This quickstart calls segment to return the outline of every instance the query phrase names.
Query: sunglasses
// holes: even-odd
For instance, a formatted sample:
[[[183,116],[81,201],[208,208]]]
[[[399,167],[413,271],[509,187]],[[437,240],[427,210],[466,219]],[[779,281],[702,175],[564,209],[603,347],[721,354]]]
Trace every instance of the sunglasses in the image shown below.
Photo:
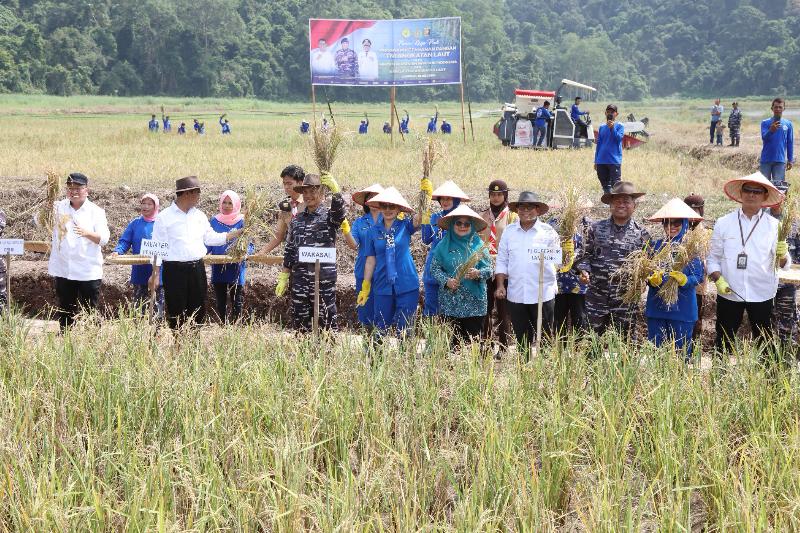
[[[666,226],[679,227],[682,225],[682,220],[674,219],[676,220],[664,220],[662,221],[662,225]]]
[[[760,188],[742,187],[742,193],[755,194],[766,194],[766,189]]]
[[[471,226],[471,222],[469,221],[463,221],[457,220],[454,222],[454,226],[459,227],[467,228]]]
[[[396,209],[398,208],[395,204],[381,202],[378,204],[380,209]]]

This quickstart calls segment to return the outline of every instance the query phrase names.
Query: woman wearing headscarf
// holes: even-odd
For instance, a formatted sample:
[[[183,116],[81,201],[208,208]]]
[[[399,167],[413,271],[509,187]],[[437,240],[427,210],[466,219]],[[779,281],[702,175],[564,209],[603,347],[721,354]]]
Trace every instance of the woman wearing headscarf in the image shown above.
[[[400,334],[413,325],[419,297],[419,278],[410,249],[411,237],[420,227],[420,215],[399,217],[400,213],[410,214],[414,211],[396,188],[390,187],[377,195],[367,202],[368,207],[381,209],[381,213],[372,227],[366,242],[365,252],[366,258],[363,281],[357,299],[357,305],[362,306],[366,304],[371,294],[374,294],[374,325],[382,334],[392,327]]]
[[[142,196],[140,200],[140,215],[131,221],[124,230],[113,252],[112,257],[125,254],[129,251],[135,255],[140,253],[142,240],[151,238],[155,220],[160,208],[160,202],[156,195],[148,193]],[[136,306],[144,306],[149,300],[148,281],[152,273],[152,265],[147,264],[143,265],[132,265],[130,281],[133,288],[133,301]],[[163,312],[164,295],[163,288],[160,284],[156,289],[155,310],[156,316],[160,317]]]
[[[438,220],[437,225],[447,233],[433,251],[430,272],[439,284],[439,313],[453,324],[457,339],[463,343],[467,343],[473,338],[480,338],[487,309],[487,293],[486,280],[492,276],[492,266],[490,256],[479,234],[487,225],[480,215],[464,204]],[[470,262],[475,263],[463,273],[463,277],[459,277],[459,270],[467,267]]]
[[[357,251],[354,269],[356,296],[361,291],[364,275],[364,271],[367,257],[366,250],[372,227],[376,224],[381,213],[379,209],[370,208],[367,202],[384,190],[382,186],[376,183],[351,195],[353,202],[363,207],[364,214],[354,221],[349,231],[343,231],[347,245],[353,250]],[[374,326],[374,296],[370,295],[365,304],[356,307],[358,322],[369,329]]]
[[[449,214],[463,202],[470,202],[469,197],[452,181],[448,180],[432,192],[431,199],[437,201],[441,207],[440,211],[431,215],[429,223],[421,224],[421,234],[423,243],[430,246],[427,256],[423,273],[424,299],[423,316],[434,316],[439,314],[438,296],[439,292],[439,284],[429,271],[434,249],[446,234],[446,230],[442,230],[438,225],[438,221]]]
[[[685,352],[687,361],[692,351],[692,337],[694,326],[698,316],[696,293],[696,286],[704,280],[704,269],[702,259],[694,256],[681,271],[655,271],[648,279],[648,290],[645,314],[647,321],[648,339],[658,346],[674,341],[676,350]],[[664,247],[674,247],[680,245],[687,233],[691,222],[702,220],[701,216],[680,199],[674,198],[647,220],[654,222],[661,222],[666,238],[651,242],[653,252],[657,253]],[[678,284],[678,298],[675,304],[669,306],[658,293],[666,281],[672,277]]]
[[[227,304],[229,295],[232,302],[231,321],[236,321],[240,318],[243,306],[245,276],[246,270],[246,261],[235,264],[216,264],[212,265],[211,283],[214,289],[216,300],[216,310],[221,322],[227,322]],[[243,228],[245,219],[241,213],[241,198],[235,191],[227,190],[221,194],[219,201],[219,212],[211,218],[210,224],[213,230],[219,233],[224,233]],[[214,255],[226,255],[230,246],[236,242],[235,238],[221,246],[208,246],[208,253]],[[248,253],[253,253],[253,245],[248,246]]]

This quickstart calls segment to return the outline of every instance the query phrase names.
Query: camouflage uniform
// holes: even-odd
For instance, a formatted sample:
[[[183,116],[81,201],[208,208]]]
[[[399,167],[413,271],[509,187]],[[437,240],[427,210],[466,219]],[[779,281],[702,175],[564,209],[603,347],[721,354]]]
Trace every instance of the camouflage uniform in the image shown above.
[[[740,140],[740,135],[741,123],[742,117],[741,110],[737,108],[738,109],[732,109],[729,116],[728,121],[729,134],[731,141],[731,146],[739,146]]]
[[[611,325],[625,335],[634,338],[638,304],[628,305],[622,301],[622,290],[617,282],[610,279],[614,273],[623,263],[626,257],[634,251],[641,250],[650,239],[648,231],[632,219],[625,226],[617,226],[610,218],[595,222],[590,226],[584,248],[576,252],[575,269],[590,272],[590,281],[586,295],[586,306],[590,326],[600,335]]]
[[[796,301],[796,285],[789,283],[779,283],[774,301],[773,312],[772,318],[777,330],[778,338],[781,343],[790,343],[795,339],[797,331],[798,313]],[[793,228],[792,234],[787,239],[790,254],[793,263],[800,262],[800,233],[798,233],[797,228]]]
[[[345,218],[345,209],[343,197],[338,193],[333,195],[330,208],[321,204],[313,214],[307,210],[300,213],[291,221],[284,254],[284,267],[290,269],[290,310],[293,330],[310,331],[312,326],[314,298],[314,275],[315,265],[311,263],[300,263],[298,259],[299,247],[335,247],[335,239],[337,230]],[[320,306],[319,327],[328,329],[335,328],[337,311],[335,297],[335,289],[337,274],[336,265],[331,263],[320,264]]]
[[[0,312],[4,311],[8,303],[8,297],[6,283],[6,272],[7,266],[4,258],[0,257]],[[5,213],[0,210],[0,238],[2,235],[7,223]]]
[[[358,63],[357,56],[354,50],[349,48],[347,49],[341,49],[336,52],[335,59],[338,75],[342,77],[358,77]]]

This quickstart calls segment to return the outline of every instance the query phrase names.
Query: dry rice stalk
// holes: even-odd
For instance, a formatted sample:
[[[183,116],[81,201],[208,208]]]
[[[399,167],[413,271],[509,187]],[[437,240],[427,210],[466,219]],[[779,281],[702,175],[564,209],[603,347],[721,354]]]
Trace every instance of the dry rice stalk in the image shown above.
[[[669,247],[665,246],[656,253],[649,243],[643,249],[633,252],[627,256],[622,264],[612,275],[612,280],[616,281],[624,290],[622,297],[623,302],[629,306],[640,302],[641,296],[647,286],[647,280],[655,270],[665,270],[667,266],[671,264],[672,260]]]
[[[570,187],[564,195],[564,206],[560,216],[560,220],[558,232],[562,242],[572,239],[581,220],[585,213],[585,209],[581,207],[578,188]]]
[[[472,252],[465,262],[459,266],[456,272],[455,279],[460,282],[465,276],[470,269],[474,268],[480,260],[486,257],[486,252],[488,249],[488,243],[484,243],[481,247]]]
[[[243,232],[236,240],[233,246],[228,250],[229,254],[238,262],[244,259],[247,255],[249,245],[265,228],[268,229],[264,216],[269,209],[269,204],[264,194],[258,192],[254,189],[248,189],[245,195],[244,203],[245,207],[244,212],[244,221]]]
[[[426,143],[423,147],[422,154],[422,174],[423,178],[430,179],[431,174],[434,167],[442,158],[443,152],[441,143],[437,141],[433,138],[429,137]],[[431,199],[427,192],[420,191],[418,199],[417,213],[426,213],[430,211]]]
[[[55,203],[60,197],[60,190],[61,180],[59,174],[49,169],[46,173],[46,181],[43,185],[45,188],[45,197],[36,216],[36,220],[39,226],[48,239],[52,236],[53,229],[55,225]],[[62,233],[62,222],[59,220],[59,235],[60,241],[66,234],[66,229],[65,225]]]
[[[781,217],[778,229],[778,241],[784,241],[789,237],[798,218],[798,208],[797,199],[793,188],[790,188],[786,195],[785,199],[782,205]],[[776,256],[774,264],[775,271],[779,269],[779,260]]]
[[[668,270],[664,269],[666,271],[675,271],[682,272],[685,267],[695,258],[704,259],[708,252],[710,244],[710,232],[701,227],[698,227],[687,232],[682,242],[664,246],[664,249],[671,249],[673,260]],[[669,306],[674,305],[678,299],[679,286],[677,280],[669,276],[659,289],[657,295]]]
[[[341,134],[335,126],[330,127],[327,131],[323,130],[315,125],[312,129],[312,155],[320,174],[329,173],[334,163],[338,150],[343,138]]]

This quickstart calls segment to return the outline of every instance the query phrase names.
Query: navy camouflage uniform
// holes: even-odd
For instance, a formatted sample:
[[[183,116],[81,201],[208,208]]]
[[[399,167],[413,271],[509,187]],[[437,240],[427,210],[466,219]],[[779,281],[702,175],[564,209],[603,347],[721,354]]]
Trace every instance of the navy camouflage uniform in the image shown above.
[[[357,56],[354,50],[349,48],[347,49],[341,49],[336,52],[335,58],[338,74],[343,77],[358,77],[358,61]]]
[[[284,254],[284,267],[290,269],[290,311],[293,330],[310,331],[312,327],[314,296],[314,263],[299,263],[298,256],[300,247],[315,247],[330,248],[335,247],[336,232],[345,218],[345,205],[341,194],[332,194],[331,206],[320,205],[315,212],[311,213],[306,209],[300,213],[291,221]],[[335,329],[337,311],[335,290],[337,275],[336,264],[324,263],[320,265],[320,293],[319,328]]]
[[[738,109],[732,109],[729,115],[728,122],[729,133],[731,142],[731,146],[739,146],[740,142],[740,133],[742,117],[741,110],[737,108]]]
[[[589,324],[595,332],[602,335],[609,326],[616,328],[624,335],[635,339],[635,329],[638,310],[638,304],[628,305],[621,300],[624,290],[613,276],[629,254],[642,249],[650,239],[648,231],[632,219],[623,226],[616,225],[610,217],[596,222],[590,226],[583,249],[576,252],[575,268],[579,271],[584,270],[590,274],[590,280],[586,296],[586,306]]]
[[[779,283],[774,301],[773,310],[773,322],[776,326],[778,338],[781,344],[791,343],[795,339],[797,331],[798,313],[796,298],[797,287],[793,284],[789,283]],[[787,239],[788,248],[793,263],[800,262],[800,233],[798,233],[798,228],[794,227],[791,234]]]

